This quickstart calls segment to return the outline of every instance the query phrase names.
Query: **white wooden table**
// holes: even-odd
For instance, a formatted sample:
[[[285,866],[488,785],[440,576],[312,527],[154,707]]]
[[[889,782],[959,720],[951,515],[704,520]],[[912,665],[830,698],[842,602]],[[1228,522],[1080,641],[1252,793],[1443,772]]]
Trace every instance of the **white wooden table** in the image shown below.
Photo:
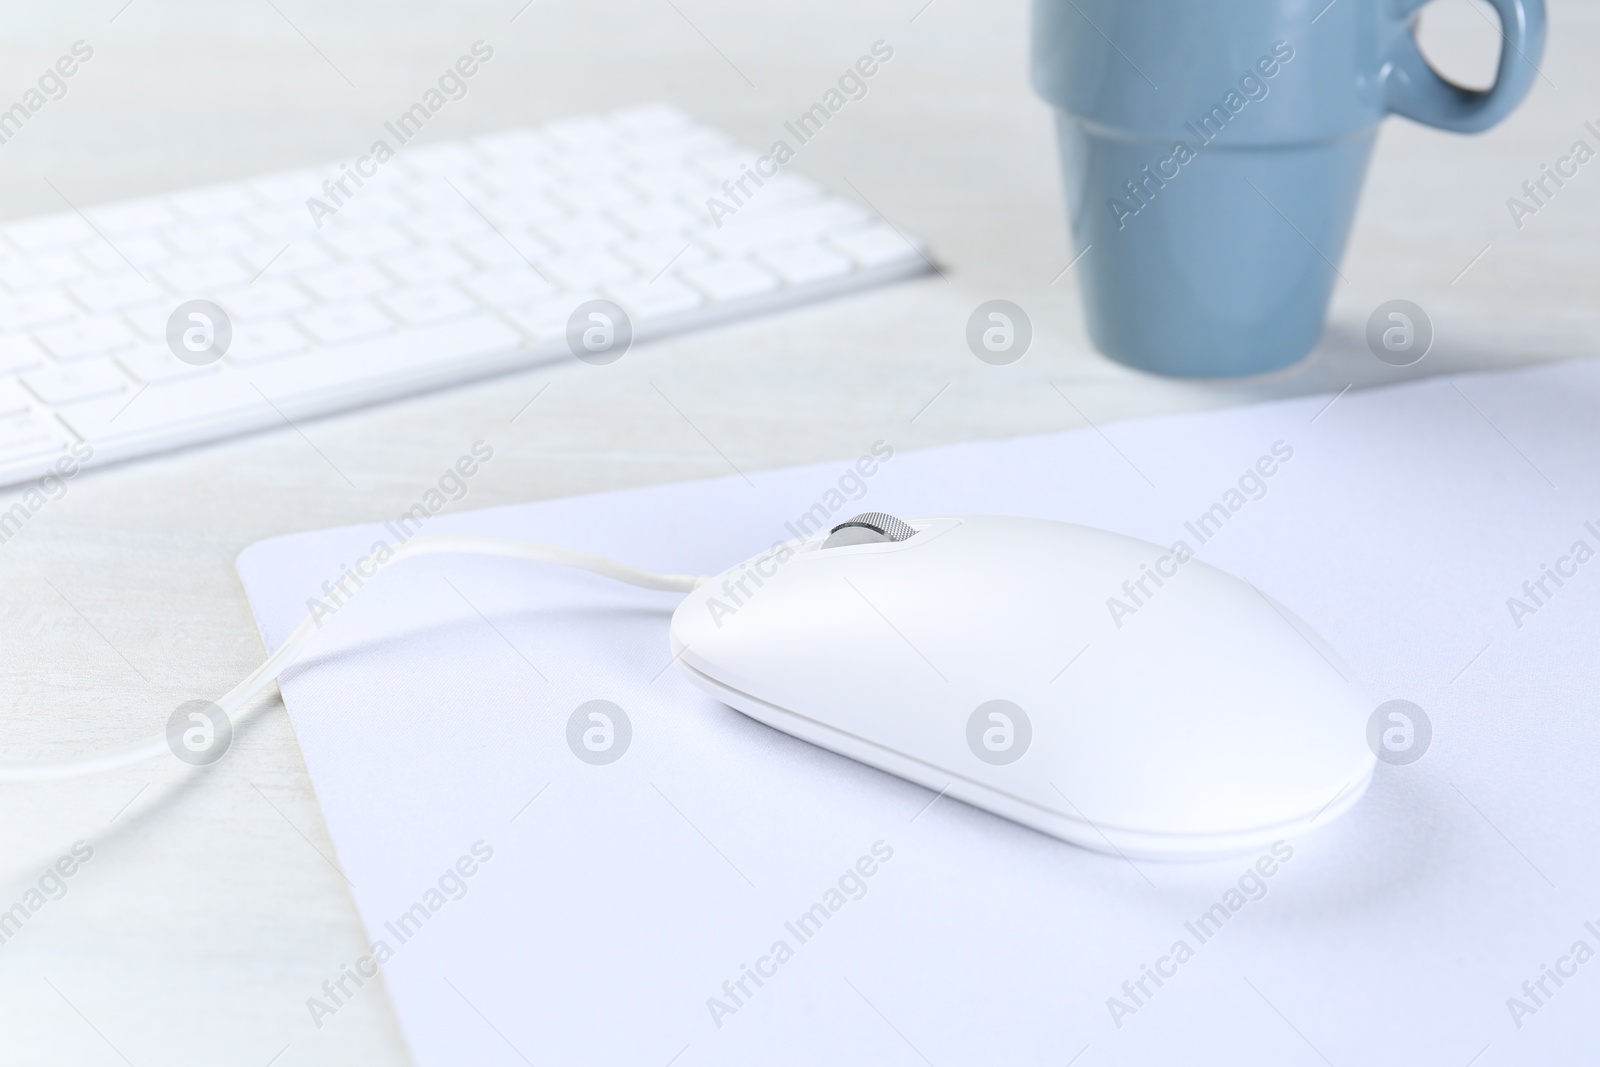
[[[0,755],[44,759],[134,741],[160,731],[177,703],[223,692],[263,656],[232,565],[241,548],[268,535],[397,515],[477,438],[497,452],[456,509],[710,476],[751,469],[856,455],[880,437],[903,449],[1398,380],[1407,376],[1591,355],[1600,318],[1600,163],[1591,163],[1519,231],[1504,202],[1600,119],[1600,9],[1556,0],[1551,45],[1530,99],[1503,127],[1470,139],[1391,120],[1380,140],[1323,345],[1306,363],[1263,379],[1215,384],[1159,380],[1110,365],[1083,337],[1049,114],[1028,87],[1026,5],[978,0],[756,4],[734,0],[560,0],[362,4],[99,0],[70,8],[8,6],[0,49],[5,104],[78,38],[95,48],[94,60],[0,152],[0,218],[59,209],[47,178],[81,205],[351,156],[476,39],[491,43],[496,58],[426,134],[446,138],[665,98],[753,144],[765,145],[877,39],[895,49],[869,90],[806,148],[795,169],[870,204],[935,250],[942,274],[853,298],[639,348],[618,364],[522,374],[339,418],[84,475],[0,549]],[[381,990],[372,986],[318,1030],[305,1000],[365,948],[286,717],[275,701],[241,731],[225,761],[193,776],[167,760],[77,782],[0,786],[0,910],[81,839],[94,855],[0,950],[0,1064],[403,1063],[404,1048]],[[1362,341],[1367,313],[1394,296],[1423,304],[1438,330],[1433,352],[1409,371],[1379,364]],[[976,304],[1000,296],[1023,305],[1036,328],[1032,350],[1015,366],[989,367],[966,350],[963,327]],[[1491,68],[1495,34],[1467,0],[1439,0],[1427,18],[1428,42],[1457,69]],[[510,419],[544,385],[549,389],[514,426]]]

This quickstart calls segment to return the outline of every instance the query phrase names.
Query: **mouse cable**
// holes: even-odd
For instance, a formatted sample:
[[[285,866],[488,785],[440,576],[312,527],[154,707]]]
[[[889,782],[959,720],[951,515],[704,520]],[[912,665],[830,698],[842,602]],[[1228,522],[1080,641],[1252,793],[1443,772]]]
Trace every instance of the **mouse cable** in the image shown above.
[[[568,547],[500,538],[462,535],[419,536],[403,543],[344,599],[345,604],[384,569],[400,561],[435,554],[463,554],[508,557],[562,565],[594,573],[620,582],[652,590],[688,592],[709,580],[704,576],[659,574]],[[125,766],[171,752],[165,732],[137,746],[64,761],[31,763],[0,763],[0,782],[55,780],[78,777]],[[216,702],[230,718],[276,680],[302,646],[321,628],[320,615],[331,614],[343,605],[324,598],[270,657]]]

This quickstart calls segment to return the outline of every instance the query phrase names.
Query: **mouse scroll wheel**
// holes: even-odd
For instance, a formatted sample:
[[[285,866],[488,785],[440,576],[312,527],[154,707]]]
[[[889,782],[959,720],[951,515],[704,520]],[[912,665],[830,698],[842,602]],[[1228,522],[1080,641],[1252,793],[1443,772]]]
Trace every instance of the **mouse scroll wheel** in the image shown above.
[[[823,549],[853,545],[905,541],[917,532],[901,519],[884,513],[869,512],[857,515],[834,527],[822,545]]]

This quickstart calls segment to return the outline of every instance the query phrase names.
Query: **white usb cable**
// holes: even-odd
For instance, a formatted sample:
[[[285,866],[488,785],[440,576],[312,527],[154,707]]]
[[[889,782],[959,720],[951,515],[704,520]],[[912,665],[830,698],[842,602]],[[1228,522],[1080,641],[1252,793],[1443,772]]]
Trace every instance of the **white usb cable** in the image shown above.
[[[661,591],[689,592],[707,580],[706,576],[658,574],[568,547],[490,537],[448,535],[417,537],[402,544],[356,589],[357,593],[382,570],[402,560],[443,553],[501,556],[557,564],[584,570],[630,585]],[[77,777],[122,767],[171,752],[165,733],[134,747],[59,762],[0,764],[0,782],[56,780]],[[276,679],[318,627],[318,616],[332,610],[309,614],[274,654],[215,703],[231,718]]]

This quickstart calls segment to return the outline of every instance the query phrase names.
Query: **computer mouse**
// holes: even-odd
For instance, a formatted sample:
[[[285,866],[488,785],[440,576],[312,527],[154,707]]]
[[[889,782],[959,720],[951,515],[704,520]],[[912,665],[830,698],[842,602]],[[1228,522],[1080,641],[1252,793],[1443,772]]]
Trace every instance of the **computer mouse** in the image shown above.
[[[1194,557],[1183,542],[1168,548],[1104,530],[1028,517],[962,516],[908,519],[868,512],[798,543],[783,543],[703,583],[679,604],[671,623],[672,652],[691,682],[742,713],[779,730],[1076,845],[1135,858],[1212,858],[1248,852],[1331,821],[1363,795],[1376,762],[1364,735],[1372,704],[1333,649],[1302,620],[1252,585]]]

